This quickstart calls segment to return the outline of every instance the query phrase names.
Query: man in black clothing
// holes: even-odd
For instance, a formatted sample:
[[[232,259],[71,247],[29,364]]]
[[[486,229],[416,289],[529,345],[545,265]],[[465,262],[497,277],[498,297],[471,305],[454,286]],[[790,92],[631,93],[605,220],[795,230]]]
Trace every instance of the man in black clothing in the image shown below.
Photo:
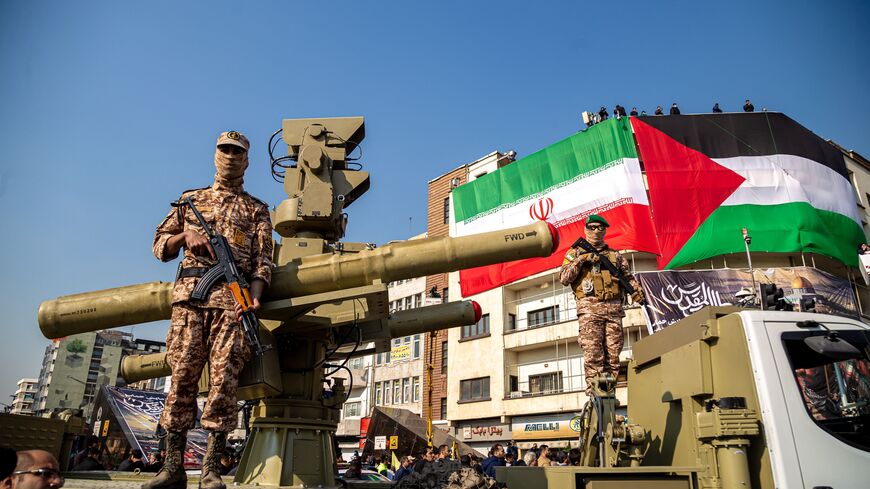
[[[655,109],[654,115],[660,116],[663,115],[663,110],[661,106],[657,106],[656,111]]]
[[[600,119],[602,122],[607,119],[609,115],[604,106],[601,106],[601,107],[598,114]]]
[[[630,113],[631,116],[638,116],[638,111],[637,113],[636,107],[633,107]]]
[[[673,103],[670,109],[670,115],[680,115],[680,111],[676,103]]]
[[[414,465],[413,471],[417,473],[421,473],[423,469],[426,464],[433,463],[436,458],[435,448],[428,448],[422,452],[420,457]]]
[[[159,471],[163,464],[163,462],[159,452],[157,451],[152,451],[149,455],[148,460],[145,471],[155,473]]]
[[[73,471],[88,471],[105,470],[104,466],[98,462],[99,454],[99,449],[95,448],[89,448],[87,451],[87,457],[80,463],[76,465],[73,469]]]
[[[91,448],[97,448],[99,445],[99,438],[91,434],[87,439],[86,446],[80,451],[79,451],[71,461],[68,467],[71,469],[81,463],[87,458],[88,454],[88,450]]]
[[[721,113],[723,112],[719,106],[719,104],[717,103],[715,103],[712,109],[712,112],[715,113]]]
[[[744,112],[754,112],[754,106],[750,101],[749,99],[746,99],[745,103],[743,107]]]
[[[128,458],[121,462],[117,470],[127,472],[132,472],[139,468],[140,472],[145,470],[145,465],[143,461],[143,453],[138,449],[134,449]]]

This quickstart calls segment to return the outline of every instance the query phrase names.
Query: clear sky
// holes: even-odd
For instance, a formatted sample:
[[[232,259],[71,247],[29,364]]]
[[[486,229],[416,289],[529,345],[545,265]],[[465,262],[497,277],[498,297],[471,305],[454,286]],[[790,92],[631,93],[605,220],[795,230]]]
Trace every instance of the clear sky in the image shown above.
[[[495,150],[516,150],[521,157],[567,136],[580,127],[580,112],[619,104],[649,111],[677,102],[684,113],[705,112],[717,101],[726,111],[739,109],[748,97],[760,108],[784,112],[822,136],[870,157],[870,131],[861,118],[870,111],[869,3],[856,1],[600,2],[463,1],[203,2],[5,1],[0,16],[0,198],[3,209],[0,340],[0,402],[7,403],[19,377],[37,377],[45,345],[35,320],[39,302],[56,296],[174,277],[175,264],[160,264],[150,252],[154,229],[182,190],[211,184],[215,136],[222,130],[242,130],[252,142],[246,189],[274,206],[285,198],[270,174],[264,146],[283,118],[366,116],[363,165],[371,174],[371,190],[350,208],[348,240],[383,243],[421,233],[426,226],[426,181]],[[166,323],[135,327],[137,337],[164,338]]]

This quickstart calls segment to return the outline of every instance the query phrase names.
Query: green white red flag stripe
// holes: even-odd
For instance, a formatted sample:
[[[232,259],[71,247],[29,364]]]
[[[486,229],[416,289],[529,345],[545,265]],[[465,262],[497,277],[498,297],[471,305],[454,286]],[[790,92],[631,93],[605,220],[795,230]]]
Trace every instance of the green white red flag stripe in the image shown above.
[[[618,120],[612,119],[556,143],[514,163],[457,188],[453,192],[454,224],[453,235],[462,236],[527,224],[536,220],[545,220],[554,226],[559,236],[560,248],[551,257],[524,260],[461,271],[459,280],[464,297],[558,266],[567,248],[583,231],[586,217],[593,213],[601,215],[613,225],[608,231],[608,242],[612,247],[657,253],[657,248],[641,172],[628,119]]]

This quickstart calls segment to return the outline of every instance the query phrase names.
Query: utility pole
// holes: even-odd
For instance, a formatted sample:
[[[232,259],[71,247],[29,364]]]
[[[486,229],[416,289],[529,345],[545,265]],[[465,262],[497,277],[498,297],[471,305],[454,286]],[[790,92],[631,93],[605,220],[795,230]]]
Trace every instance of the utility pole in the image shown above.
[[[751,243],[751,238],[746,227],[742,227],[742,234],[745,245],[745,248],[748,262],[749,270],[752,281],[753,293],[758,300],[758,303],[761,307],[762,301],[761,297],[755,281],[754,274],[749,246]]]

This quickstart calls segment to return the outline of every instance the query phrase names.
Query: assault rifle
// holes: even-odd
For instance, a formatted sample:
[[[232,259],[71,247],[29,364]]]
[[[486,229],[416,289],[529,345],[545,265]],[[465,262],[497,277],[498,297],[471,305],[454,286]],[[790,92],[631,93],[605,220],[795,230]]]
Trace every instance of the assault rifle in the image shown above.
[[[200,224],[208,235],[208,239],[217,259],[217,263],[204,273],[194,288],[191,294],[191,300],[204,301],[213,287],[221,280],[225,280],[235,300],[243,309],[240,320],[244,334],[258,355],[262,355],[264,351],[271,349],[271,345],[264,345],[260,342],[258,321],[254,313],[250,310],[252,303],[247,282],[242,274],[238,270],[231,249],[227,240],[224,236],[215,232],[207,223],[194,204],[192,196],[170,204],[174,207],[181,207],[188,206],[193,212]]]
[[[600,254],[597,249],[582,236],[581,236],[572,244],[571,248],[575,248],[579,247],[587,252],[598,256],[602,265],[610,272],[612,276],[616,277],[621,287],[630,295],[635,294],[635,289],[624,276],[621,271],[617,269],[615,265],[604,255]]]

